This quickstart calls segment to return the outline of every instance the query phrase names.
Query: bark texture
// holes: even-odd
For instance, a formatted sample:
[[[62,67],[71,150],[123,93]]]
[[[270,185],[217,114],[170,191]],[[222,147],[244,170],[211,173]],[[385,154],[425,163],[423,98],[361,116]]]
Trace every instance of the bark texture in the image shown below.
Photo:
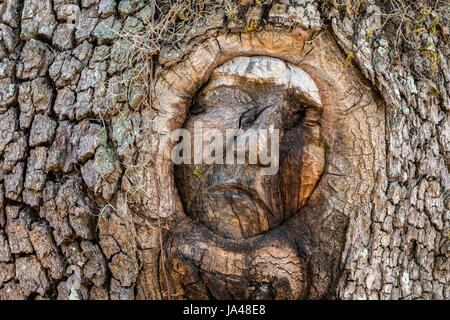
[[[361,7],[335,8],[332,1],[275,0],[258,4],[251,0],[240,6],[235,20],[230,18],[225,9],[228,2],[217,1],[224,8],[195,27],[180,47],[164,46],[155,61],[153,108],[142,108],[145,90],[132,76],[133,66],[126,63],[127,43],[118,33],[137,33],[147,29],[152,13],[151,2],[132,0],[0,0],[0,299],[148,299],[187,298],[430,299],[450,299],[450,150],[448,38],[445,17],[432,33],[433,15],[423,13],[422,31],[399,29],[394,20],[384,24],[385,15],[394,8],[387,1],[362,1]],[[240,56],[266,56],[279,59],[303,69],[317,85],[323,107],[320,117],[320,141],[325,147],[325,164],[320,179],[290,219],[280,219],[245,236],[222,237],[225,229],[195,222],[183,208],[183,188],[196,179],[191,170],[175,175],[169,152],[174,143],[168,137],[170,131],[186,125],[193,99],[220,66]],[[441,61],[437,65],[421,50],[431,42]],[[74,24],[74,12],[79,12],[79,22]],[[434,3],[426,4],[433,10],[441,8]],[[408,42],[397,33],[406,31]],[[164,252],[159,244],[161,228]],[[249,29],[253,20],[258,27]]]

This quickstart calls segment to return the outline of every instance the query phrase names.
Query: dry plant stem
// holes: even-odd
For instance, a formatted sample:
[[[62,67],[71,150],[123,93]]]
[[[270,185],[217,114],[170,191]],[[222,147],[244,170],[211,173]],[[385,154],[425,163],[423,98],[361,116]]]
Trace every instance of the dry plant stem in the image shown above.
[[[161,223],[160,214],[160,202],[159,191],[157,171],[154,171],[155,189],[156,206],[158,226],[159,236],[159,240],[161,256],[161,265],[167,289],[167,296],[168,300],[171,300],[171,295],[172,295],[167,274],[165,267],[165,253],[163,244]],[[150,56],[150,80],[149,97],[150,119],[152,118],[152,105],[153,83],[153,58],[154,57]],[[154,23],[155,0],[152,0],[152,26]],[[150,145],[152,145],[152,125],[150,128]],[[153,43],[153,31],[151,37]]]
[[[156,206],[158,221],[159,238],[161,255],[161,264],[166,284],[168,295],[167,294],[168,300],[171,300],[172,293],[170,287],[168,278],[167,273],[165,267],[165,253],[163,245],[162,234],[162,230],[161,225],[159,208],[160,206],[159,191],[157,175],[156,171],[154,171],[155,187]]]

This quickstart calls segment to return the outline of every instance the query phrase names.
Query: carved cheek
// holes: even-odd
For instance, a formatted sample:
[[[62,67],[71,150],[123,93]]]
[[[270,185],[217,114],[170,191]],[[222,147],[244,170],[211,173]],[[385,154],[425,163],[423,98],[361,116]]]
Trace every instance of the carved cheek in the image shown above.
[[[323,145],[319,138],[319,133],[318,128],[313,128],[303,125],[286,133],[282,146],[282,151],[280,167],[280,193],[283,200],[284,208],[284,213],[287,218],[295,214],[304,206],[318,182],[323,172],[325,164],[325,150]]]

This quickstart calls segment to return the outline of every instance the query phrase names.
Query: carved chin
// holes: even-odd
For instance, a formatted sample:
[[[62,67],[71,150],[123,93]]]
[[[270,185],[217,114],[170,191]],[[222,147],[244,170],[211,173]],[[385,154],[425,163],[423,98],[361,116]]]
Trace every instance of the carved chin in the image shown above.
[[[184,292],[184,296],[193,299],[205,299],[209,298],[224,299],[301,299],[307,294],[308,282],[307,262],[304,257],[300,256],[296,243],[288,237],[282,227],[255,238],[244,240],[225,239],[217,235],[204,226],[185,218],[176,228],[169,239],[168,264],[173,283],[177,285],[176,292]]]

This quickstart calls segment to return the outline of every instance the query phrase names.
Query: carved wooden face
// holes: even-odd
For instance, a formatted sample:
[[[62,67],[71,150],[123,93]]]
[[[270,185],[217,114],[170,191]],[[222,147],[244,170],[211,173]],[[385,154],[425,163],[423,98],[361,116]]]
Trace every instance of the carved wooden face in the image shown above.
[[[324,164],[324,148],[320,141],[320,118],[322,111],[322,105],[317,87],[309,75],[301,69],[276,58],[266,57],[238,57],[217,68],[213,73],[207,83],[196,96],[185,123],[184,128],[195,134],[194,124],[201,122],[204,129],[217,129],[224,135],[224,150],[234,144],[235,136],[226,137],[226,129],[242,129],[243,134],[252,130],[275,128],[279,130],[279,160],[279,171],[271,175],[264,174],[264,166],[260,161],[250,164],[247,155],[245,164],[227,164],[226,159],[220,159],[223,164],[214,163],[194,165],[194,152],[190,164],[183,164],[175,167],[176,180],[185,211],[193,219],[202,223],[214,232],[226,238],[247,239],[268,231],[279,226],[298,211],[306,202],[322,173]],[[248,140],[245,150],[249,153],[253,151]],[[208,141],[204,141],[204,151]],[[195,144],[194,137],[191,145]],[[224,151],[223,158],[227,157]]]
[[[162,259],[173,293],[181,298],[296,299],[306,298],[315,299],[323,298],[338,286],[341,261],[352,255],[351,248],[345,249],[345,236],[348,222],[358,210],[370,210],[378,177],[384,162],[384,115],[370,89],[355,70],[342,68],[345,58],[331,36],[325,34],[311,47],[288,32],[266,31],[259,33],[221,35],[203,42],[178,63],[160,73],[156,80],[154,109],[159,112],[154,121],[155,134],[154,147],[157,151],[156,166],[161,188],[159,213],[168,223],[164,239],[167,256]],[[173,165],[170,152],[176,144],[169,139],[170,132],[182,128],[194,132],[195,123],[202,121],[204,129],[214,128],[222,133],[228,129],[279,129],[279,170],[274,175],[263,175],[261,170],[269,166],[261,163],[228,164],[206,163]],[[206,147],[211,141],[205,140],[201,146]],[[361,225],[370,227],[370,223],[361,221]],[[160,279],[165,278],[160,268]]]

